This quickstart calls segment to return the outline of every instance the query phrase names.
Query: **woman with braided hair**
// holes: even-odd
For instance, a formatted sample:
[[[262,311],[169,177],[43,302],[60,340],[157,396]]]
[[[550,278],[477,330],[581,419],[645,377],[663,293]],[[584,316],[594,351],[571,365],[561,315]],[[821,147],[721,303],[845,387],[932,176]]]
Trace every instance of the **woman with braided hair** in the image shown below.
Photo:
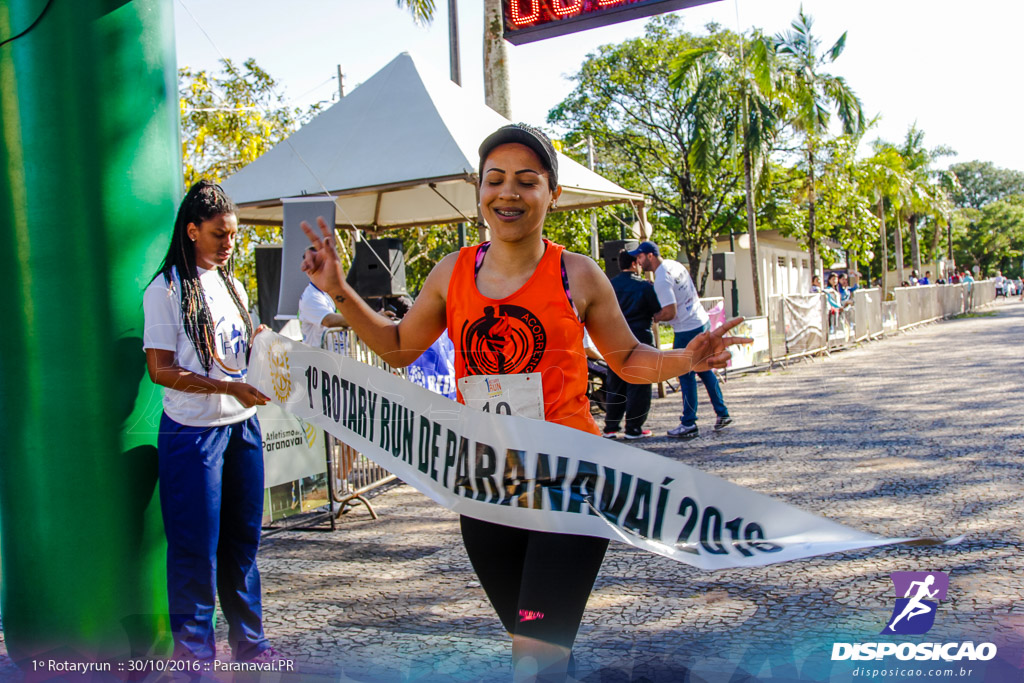
[[[263,632],[260,579],[256,563],[261,528],[264,482],[261,432],[255,408],[270,399],[246,382],[248,352],[254,333],[244,288],[231,274],[237,227],[236,207],[219,186],[203,179],[192,186],[180,206],[165,261],[144,293],[145,330],[144,342],[150,379],[165,388],[158,446],[161,506],[168,545],[167,576],[170,616],[176,657],[210,660],[215,654],[213,622],[216,593],[229,625],[229,639],[235,660],[244,661],[276,657]]]

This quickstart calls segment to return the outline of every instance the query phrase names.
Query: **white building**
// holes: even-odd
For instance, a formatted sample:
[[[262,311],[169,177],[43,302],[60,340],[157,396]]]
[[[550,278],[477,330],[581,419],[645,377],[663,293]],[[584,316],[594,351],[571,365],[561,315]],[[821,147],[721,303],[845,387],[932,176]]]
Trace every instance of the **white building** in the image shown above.
[[[769,296],[810,292],[811,278],[808,252],[795,238],[782,236],[777,230],[758,231],[758,243],[759,271],[762,290],[762,310],[767,310],[765,305]],[[735,272],[738,294],[738,314],[745,317],[752,317],[756,315],[749,244],[749,235],[743,234],[734,236]],[[722,296],[722,283],[710,280],[709,276],[704,296]],[[730,252],[729,236],[718,237],[712,249],[712,253]],[[731,282],[725,281],[726,310],[731,314]],[[822,247],[837,251],[836,256],[842,255],[837,242],[827,239]],[[819,277],[823,274],[820,250],[817,257]],[[834,268],[845,268],[845,262],[833,263]]]

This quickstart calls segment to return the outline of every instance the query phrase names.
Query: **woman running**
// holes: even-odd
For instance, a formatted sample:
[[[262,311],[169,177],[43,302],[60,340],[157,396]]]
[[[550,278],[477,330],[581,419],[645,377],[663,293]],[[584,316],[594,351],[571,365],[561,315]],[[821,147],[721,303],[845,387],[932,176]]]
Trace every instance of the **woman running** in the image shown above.
[[[231,275],[237,227],[236,207],[218,185],[201,180],[191,187],[179,208],[167,255],[144,294],[145,329],[144,342],[150,379],[165,388],[158,444],[160,497],[167,544],[167,578],[170,619],[176,657],[209,660],[215,656],[214,623],[215,594],[219,594],[222,608],[229,625],[229,639],[236,661],[276,658],[263,632],[260,579],[256,563],[261,527],[264,489],[262,439],[255,406],[266,404],[269,399],[246,381],[248,349],[254,334],[246,294],[240,282]]]
[[[569,252],[541,236],[545,217],[559,198],[557,155],[548,137],[533,127],[516,124],[502,127],[484,140],[479,149],[480,214],[491,230],[491,241],[449,254],[434,267],[412,309],[398,325],[374,314],[347,283],[334,243],[333,232],[319,219],[320,236],[304,223],[303,228],[318,252],[306,271],[315,284],[334,298],[340,311],[367,345],[392,366],[407,366],[446,329],[454,343],[459,400],[466,402],[459,379],[475,375],[499,375],[512,382],[523,373],[540,373],[543,413],[531,416],[594,434],[601,434],[588,408],[586,359],[583,347],[584,326],[614,372],[628,381],[648,384],[710,367],[724,367],[730,356],[726,346],[750,340],[722,336],[740,319],[694,339],[686,349],[661,351],[639,343],[627,326],[608,278],[591,258]],[[460,520],[466,551],[488,597],[513,641],[513,672],[516,680],[564,680],[570,660],[571,648],[608,543],[606,539],[515,528],[462,516]]]

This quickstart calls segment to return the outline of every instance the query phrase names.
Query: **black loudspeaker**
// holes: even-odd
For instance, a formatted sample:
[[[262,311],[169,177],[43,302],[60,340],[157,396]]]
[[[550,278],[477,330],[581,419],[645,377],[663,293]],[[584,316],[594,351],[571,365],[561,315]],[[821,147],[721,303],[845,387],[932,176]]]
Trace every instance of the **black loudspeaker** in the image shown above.
[[[347,275],[347,281],[362,298],[403,295],[407,294],[404,254],[402,241],[395,238],[384,238],[357,241],[354,261]]]
[[[609,278],[613,278],[623,271],[619,268],[618,255],[623,250],[630,251],[635,249],[639,246],[639,242],[633,238],[628,240],[611,240],[603,242],[601,248],[602,256],[605,262],[605,271]]]
[[[277,320],[276,317],[280,288],[282,249],[280,244],[274,245],[255,245],[255,263],[256,271],[258,312],[261,323],[268,325],[274,332],[279,332],[288,320]]]
[[[721,253],[712,253],[712,279],[716,281],[735,280],[735,256],[734,252],[725,252]]]

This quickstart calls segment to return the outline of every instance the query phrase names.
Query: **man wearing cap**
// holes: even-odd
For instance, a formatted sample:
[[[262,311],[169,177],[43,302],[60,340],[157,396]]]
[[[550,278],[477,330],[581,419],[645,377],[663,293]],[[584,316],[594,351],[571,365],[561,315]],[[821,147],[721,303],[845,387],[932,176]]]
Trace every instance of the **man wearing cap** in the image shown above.
[[[695,337],[710,328],[709,317],[701,304],[694,284],[686,268],[678,261],[661,259],[658,245],[646,240],[629,254],[635,256],[643,271],[654,273],[654,288],[662,308],[654,317],[654,321],[670,323],[674,332],[673,348],[684,348]],[[695,373],[691,372],[679,377],[683,404],[683,413],[680,417],[680,424],[666,433],[670,436],[682,439],[691,439],[698,436],[697,417],[697,390]],[[705,387],[717,416],[713,431],[720,431],[732,422],[725,404],[717,378],[712,370],[697,373]]]
[[[610,280],[622,313],[633,335],[642,343],[653,346],[654,342],[651,328],[653,316],[659,312],[662,307],[651,284],[637,275],[635,271],[636,257],[623,250],[618,255],[620,273]],[[625,438],[630,440],[651,437],[651,431],[643,428],[651,405],[651,385],[628,383],[609,368],[605,387],[606,397],[606,420],[602,435],[607,438],[617,438],[620,424],[625,416]]]

